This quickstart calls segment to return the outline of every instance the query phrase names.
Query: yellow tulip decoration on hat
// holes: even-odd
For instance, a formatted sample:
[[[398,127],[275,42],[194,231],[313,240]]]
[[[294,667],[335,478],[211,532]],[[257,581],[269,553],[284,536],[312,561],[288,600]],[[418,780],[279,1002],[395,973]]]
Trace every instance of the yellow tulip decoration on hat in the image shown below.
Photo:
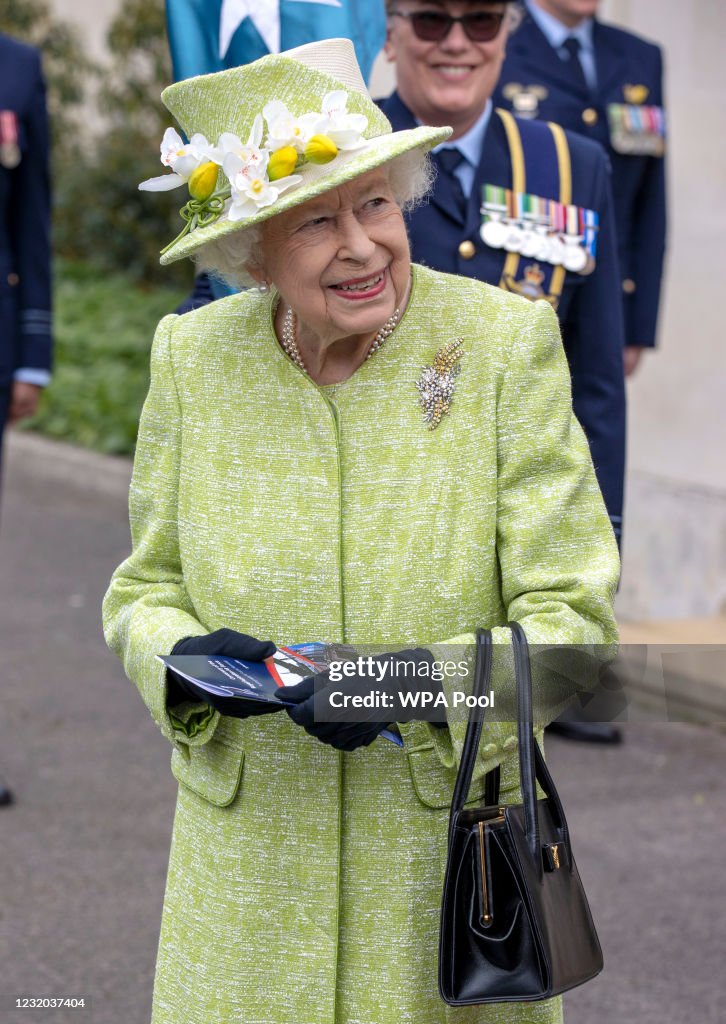
[[[311,43],[282,54],[269,54],[249,64],[181,81],[164,90],[162,99],[180,127],[167,129],[161,144],[161,161],[167,173],[140,183],[143,191],[164,191],[181,187],[189,193],[180,212],[184,225],[178,236],[161,251],[162,265],[195,254],[199,249],[236,231],[247,229],[411,151],[425,152],[450,136],[450,128],[421,126],[394,132],[389,121],[370,98],[349,39],[333,39]]]
[[[203,163],[193,171],[189,179],[188,186],[190,194],[193,200],[203,203],[212,196],[216,188],[218,179],[219,169],[215,163],[211,162]]]
[[[297,166],[299,155],[296,149],[292,146],[285,146],[273,153],[270,158],[268,165],[268,176],[271,181],[275,181],[290,175]]]
[[[362,135],[368,124],[366,115],[347,112],[347,92],[337,89],[324,95],[320,112],[310,112],[296,118],[281,101],[273,100],[256,116],[248,139],[244,145],[235,133],[222,133],[216,145],[211,145],[204,135],[195,134],[186,145],[174,128],[167,128],[161,144],[161,161],[172,173],[145,180],[138,188],[147,191],[165,191],[187,184],[190,199],[179,212],[185,224],[178,236],[162,250],[162,255],[193,229],[211,224],[226,211],[230,222],[246,219],[262,208],[272,205],[284,191],[299,184],[304,179],[293,172],[306,164],[324,165],[334,160],[340,152],[358,149],[367,144]],[[230,183],[218,188],[220,167]],[[267,122],[267,136],[263,145],[264,123]]]

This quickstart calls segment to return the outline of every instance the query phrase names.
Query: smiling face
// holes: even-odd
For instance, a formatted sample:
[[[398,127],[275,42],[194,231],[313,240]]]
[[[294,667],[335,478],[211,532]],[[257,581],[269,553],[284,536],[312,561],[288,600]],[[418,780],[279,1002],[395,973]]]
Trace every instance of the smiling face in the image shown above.
[[[482,43],[469,40],[461,23],[455,23],[441,42],[429,42],[417,39],[409,18],[397,16],[389,16],[385,53],[390,61],[395,61],[398,92],[405,104],[423,123],[435,126],[451,125],[454,129],[453,139],[464,134],[480,116],[497,83],[504,58],[508,32],[506,3],[468,2],[461,0],[397,0],[392,9],[406,15],[415,11],[443,11],[455,17],[477,12],[503,13],[505,17],[498,35],[491,41]]]
[[[298,344],[305,357],[304,349],[320,351],[340,341],[367,344],[398,306],[403,309],[410,281],[410,258],[408,240],[402,215],[389,183],[387,169],[383,167],[369,172],[340,187],[271,218],[263,224],[261,235],[261,259],[258,265],[248,267],[253,278],[270,280],[281,294],[282,305],[292,308],[298,318]]]

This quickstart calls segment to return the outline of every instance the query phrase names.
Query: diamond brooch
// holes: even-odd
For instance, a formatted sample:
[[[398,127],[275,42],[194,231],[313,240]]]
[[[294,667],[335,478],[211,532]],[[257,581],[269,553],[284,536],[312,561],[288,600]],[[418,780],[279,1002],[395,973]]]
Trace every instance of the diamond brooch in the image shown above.
[[[448,413],[453,399],[456,379],[460,372],[459,362],[463,353],[463,339],[457,339],[440,348],[436,354],[432,365],[423,368],[421,375],[416,383],[416,387],[419,393],[419,402],[424,412],[424,420],[432,431],[439,425],[443,416]]]

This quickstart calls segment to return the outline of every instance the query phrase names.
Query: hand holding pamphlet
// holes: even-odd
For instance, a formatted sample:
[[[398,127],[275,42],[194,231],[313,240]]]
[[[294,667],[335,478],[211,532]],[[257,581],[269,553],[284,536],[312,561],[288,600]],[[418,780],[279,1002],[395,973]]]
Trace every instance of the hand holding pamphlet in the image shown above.
[[[275,692],[282,686],[293,686],[314,675],[327,669],[332,661],[340,657],[340,649],[321,642],[312,642],[278,649],[272,656],[258,663],[225,656],[191,655],[179,655],[157,656],[167,667],[184,680],[185,688],[202,700],[216,705],[230,701],[228,713],[234,714],[233,708],[236,701],[252,702],[258,705],[260,713],[268,713],[278,704],[280,710],[293,706],[294,702],[279,699]],[[386,729],[380,735],[403,747],[403,741],[397,732]]]

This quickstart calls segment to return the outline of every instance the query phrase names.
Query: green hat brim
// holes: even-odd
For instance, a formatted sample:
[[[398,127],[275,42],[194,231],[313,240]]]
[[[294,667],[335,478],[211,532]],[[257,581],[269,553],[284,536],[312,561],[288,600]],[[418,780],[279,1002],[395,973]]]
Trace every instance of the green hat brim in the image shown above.
[[[425,152],[446,140],[451,134],[451,128],[420,127],[377,136],[369,140],[364,149],[340,153],[336,159],[323,167],[307,165],[297,172],[306,180],[282,194],[272,205],[262,208],[254,215],[238,221],[230,221],[225,213],[211,225],[195,228],[161,255],[160,262],[165,265],[195,254],[202,246],[254,226],[283,212],[331,190],[412,150],[419,149]]]

